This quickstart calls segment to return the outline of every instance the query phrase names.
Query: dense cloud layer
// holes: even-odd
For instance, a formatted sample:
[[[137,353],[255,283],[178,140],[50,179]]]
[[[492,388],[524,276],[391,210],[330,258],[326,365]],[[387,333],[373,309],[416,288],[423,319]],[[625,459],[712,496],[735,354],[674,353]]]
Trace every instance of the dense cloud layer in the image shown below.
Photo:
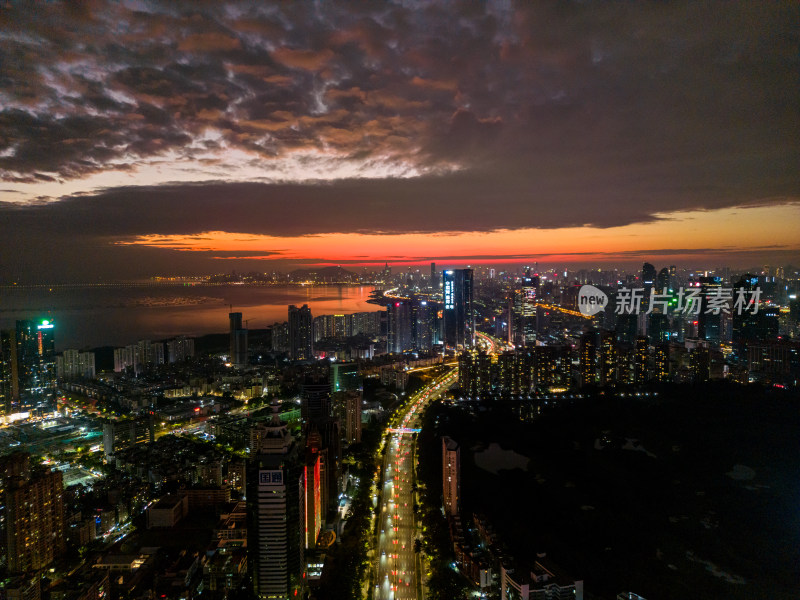
[[[661,212],[785,201],[800,198],[800,89],[797,77],[800,9],[796,3],[621,3],[542,1],[532,2],[281,3],[274,5],[162,2],[21,4],[0,10],[0,189],[2,200],[54,199],[52,182],[87,183],[83,193],[46,205],[2,209],[0,232],[60,230],[96,243],[147,233],[195,233],[212,230],[289,235],[329,232],[483,231],[519,227],[607,226],[649,221]],[[179,171],[182,182],[216,179],[216,183],[166,185]],[[101,191],[89,183],[105,173]]]

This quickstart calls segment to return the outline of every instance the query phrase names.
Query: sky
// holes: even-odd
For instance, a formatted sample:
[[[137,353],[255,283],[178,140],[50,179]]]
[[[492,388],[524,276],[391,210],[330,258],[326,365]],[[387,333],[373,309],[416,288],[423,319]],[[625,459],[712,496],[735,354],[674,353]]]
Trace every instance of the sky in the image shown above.
[[[645,261],[703,267],[800,264],[800,4],[793,2],[610,2],[537,0],[533,2],[414,1],[258,3],[189,2],[129,2],[9,3],[0,11],[0,283],[117,280],[162,275],[284,270],[318,265],[439,264],[640,264]]]

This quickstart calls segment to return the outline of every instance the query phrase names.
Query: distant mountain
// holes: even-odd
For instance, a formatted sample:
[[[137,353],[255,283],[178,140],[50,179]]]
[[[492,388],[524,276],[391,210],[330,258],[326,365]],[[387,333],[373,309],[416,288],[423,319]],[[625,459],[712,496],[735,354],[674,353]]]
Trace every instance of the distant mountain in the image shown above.
[[[295,281],[339,282],[346,281],[357,281],[358,275],[339,266],[331,266],[312,269],[301,269],[295,270],[289,273],[290,280]]]

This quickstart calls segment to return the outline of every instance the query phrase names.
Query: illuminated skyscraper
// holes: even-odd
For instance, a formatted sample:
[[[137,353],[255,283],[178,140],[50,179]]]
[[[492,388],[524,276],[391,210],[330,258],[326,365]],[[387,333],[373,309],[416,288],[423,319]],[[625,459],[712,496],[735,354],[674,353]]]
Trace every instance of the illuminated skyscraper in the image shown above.
[[[17,355],[16,330],[0,331],[0,401],[2,401],[2,409],[6,415],[13,412],[13,407],[19,404],[20,399],[19,386],[19,376],[17,366]]]
[[[457,516],[460,509],[460,447],[456,441],[446,436],[442,437],[442,462],[443,494],[445,513],[449,516]]]
[[[313,357],[313,319],[309,306],[305,304],[300,308],[291,304],[288,309],[289,349],[289,355],[292,360],[311,360]]]
[[[413,349],[412,308],[412,302],[411,300],[393,302],[387,306],[387,352],[399,354]]]
[[[242,313],[238,312],[233,313],[229,313],[230,329],[230,361],[233,366],[237,368],[243,368],[247,366],[248,362],[248,332],[242,325]]]
[[[661,343],[656,347],[655,356],[655,377],[658,382],[668,382],[670,379],[670,347],[668,343]]]
[[[645,336],[638,336],[635,341],[633,362],[634,384],[643,384],[647,382],[648,378],[648,338]]]
[[[601,331],[600,336],[599,355],[598,359],[599,381],[600,385],[609,385],[615,383],[617,379],[617,357],[615,336],[612,332],[606,331]]]
[[[18,402],[22,407],[33,406],[39,402],[51,400],[55,396],[56,374],[56,362],[54,336],[54,324],[51,320],[33,321],[16,321],[15,331],[4,332],[2,339],[2,387],[4,399],[9,409]]]
[[[455,348],[459,346],[469,348],[474,345],[475,327],[475,320],[473,304],[473,269],[461,269],[459,270],[446,270],[443,275],[444,327],[444,336],[446,345]]]
[[[63,484],[61,471],[31,472],[30,455],[18,453],[7,457],[3,475],[5,480],[4,502],[5,508],[7,565],[10,572],[18,573],[42,570],[65,552],[65,527],[63,503]]]
[[[580,384],[583,386],[594,385],[597,381],[597,331],[589,331],[582,334],[580,340],[579,356]]]
[[[277,403],[273,408],[273,414],[271,423],[255,426],[252,438],[259,440],[249,461],[250,472],[247,476],[248,490],[247,495],[249,516],[248,553],[255,594],[262,599],[286,599],[299,592],[302,587],[301,581],[306,519],[305,464],[298,454],[298,448],[285,423],[280,421]],[[312,480],[317,468],[312,465]]]

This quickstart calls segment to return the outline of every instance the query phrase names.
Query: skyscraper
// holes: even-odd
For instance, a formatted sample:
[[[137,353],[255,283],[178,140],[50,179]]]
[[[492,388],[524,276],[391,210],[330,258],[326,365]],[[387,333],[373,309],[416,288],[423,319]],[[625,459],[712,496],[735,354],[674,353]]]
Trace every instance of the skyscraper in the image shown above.
[[[438,279],[438,274],[436,270],[436,263],[431,261],[430,270],[430,287],[437,290],[439,282]]]
[[[633,362],[634,384],[642,384],[646,383],[649,377],[649,367],[648,338],[645,336],[639,336],[635,339]]]
[[[242,313],[238,312],[229,313],[230,331],[230,363],[236,368],[243,368],[247,366],[248,362],[248,332],[242,325]]]
[[[456,441],[446,436],[442,436],[442,467],[443,489],[443,497],[445,512],[447,516],[454,516],[458,515],[460,508],[460,446]]]
[[[30,455],[18,453],[7,458],[3,476],[6,482],[4,497],[6,512],[6,545],[8,570],[13,573],[19,573],[42,570],[65,551],[65,526],[63,504],[63,481],[61,471],[49,471],[41,473],[33,473],[30,464]]]
[[[413,349],[412,308],[412,301],[395,301],[387,306],[387,352],[398,354]]]
[[[51,320],[33,321],[25,320],[16,322],[15,330],[2,333],[2,390],[8,411],[18,403],[22,406],[33,406],[39,402],[51,400],[55,396],[56,374],[56,362],[54,336],[54,324]]]
[[[249,488],[247,495],[249,516],[248,553],[255,594],[262,599],[287,599],[300,590],[305,532],[305,478],[304,461],[300,458],[295,441],[284,422],[280,421],[277,403],[274,407],[271,423],[257,426],[251,437],[259,441],[251,456],[247,480]]]
[[[583,386],[594,385],[597,381],[597,332],[593,330],[581,334],[579,352],[580,384]]]
[[[300,308],[291,304],[288,309],[289,347],[289,355],[292,360],[309,360],[313,358],[313,320],[309,306],[305,304]]]
[[[343,402],[344,422],[344,440],[349,444],[361,443],[362,427],[362,393],[359,391],[349,391],[344,394]]]
[[[615,383],[617,379],[617,357],[615,335],[611,332],[603,330],[600,334],[600,339],[598,363],[599,371],[600,385],[607,385]]]
[[[437,322],[436,317],[437,313],[436,304],[423,300],[415,300],[412,305],[412,345],[415,350],[424,352],[430,351],[433,345],[438,342],[437,327]]]
[[[0,331],[0,398],[2,401],[2,408],[5,414],[9,414],[13,412],[13,407],[19,404],[20,399],[19,384],[19,375],[17,365],[17,355],[16,330],[10,330],[8,331]]]
[[[470,347],[474,346],[475,322],[473,303],[473,269],[444,270],[443,285],[444,317],[444,336],[446,345],[453,348],[460,347]]]
[[[341,443],[338,419],[332,418],[330,383],[327,374],[319,373],[306,374],[301,386],[301,411],[302,425],[307,447],[315,447],[321,458],[321,492],[323,517],[326,513],[328,504],[334,500],[338,494],[338,463],[340,455]]]

